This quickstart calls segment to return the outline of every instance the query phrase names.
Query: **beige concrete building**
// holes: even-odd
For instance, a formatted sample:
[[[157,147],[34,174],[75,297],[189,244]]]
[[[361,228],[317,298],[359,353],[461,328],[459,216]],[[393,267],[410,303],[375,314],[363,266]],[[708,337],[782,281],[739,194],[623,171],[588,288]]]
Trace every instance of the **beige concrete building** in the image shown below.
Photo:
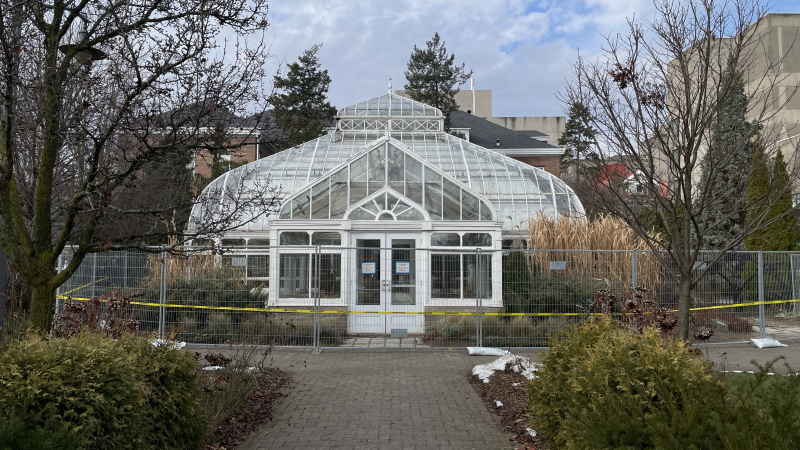
[[[461,111],[467,112],[513,131],[537,131],[547,136],[545,142],[553,146],[558,146],[557,141],[565,129],[566,118],[562,116],[545,117],[537,116],[503,117],[494,117],[492,110],[492,90],[475,90],[465,89],[458,92],[455,97]],[[396,94],[403,97],[408,97],[404,90],[395,90]]]
[[[461,113],[451,115],[451,129],[464,135],[466,140],[491,149],[494,151],[544,170],[556,176],[560,176],[560,158],[563,153],[557,142],[565,128],[566,117],[492,117],[492,90],[465,89],[458,92],[455,97]],[[395,90],[396,95],[408,98],[405,90]]]
[[[761,43],[764,51],[758,51],[760,58],[755,61],[747,89],[749,95],[761,89],[762,77],[769,72],[774,76],[776,85],[768,95],[767,101],[772,102],[766,106],[767,114],[771,115],[767,123],[768,128],[777,133],[777,139],[787,139],[782,147],[794,149],[800,142],[800,95],[797,91],[800,80],[800,13],[771,13],[764,16],[759,24],[757,32],[762,35]],[[755,106],[755,110],[761,109]]]
[[[748,121],[758,119],[764,125],[762,133],[766,142],[777,142],[780,147],[789,166],[790,174],[797,165],[800,154],[795,154],[800,142],[800,62],[800,13],[768,13],[756,24],[751,25],[746,31],[754,33],[753,43],[745,49],[740,63],[745,83],[745,92],[749,100],[747,116]],[[672,150],[664,150],[663,155],[654,155],[658,175],[665,181],[670,181],[669,158]],[[718,85],[728,59],[724,54],[716,57],[719,66],[713,69],[705,82],[710,86]],[[726,52],[732,42],[731,38],[717,40],[717,55]],[[691,177],[696,184],[700,181],[702,169],[698,162]],[[693,78],[692,84],[695,89],[700,89],[702,82]],[[706,147],[699,148],[698,161],[703,159]],[[800,192],[800,180],[795,180],[795,192]],[[673,106],[678,110],[688,110],[685,105]],[[673,104],[683,99],[670,99]],[[675,60],[669,64],[678,64]]]

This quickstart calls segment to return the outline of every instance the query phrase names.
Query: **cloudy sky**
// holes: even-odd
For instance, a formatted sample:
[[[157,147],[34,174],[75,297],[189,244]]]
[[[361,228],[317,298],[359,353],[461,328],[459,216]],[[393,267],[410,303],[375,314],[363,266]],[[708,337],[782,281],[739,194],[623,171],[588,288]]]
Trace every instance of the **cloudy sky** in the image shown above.
[[[493,116],[541,116],[564,115],[555,95],[562,88],[578,53],[591,57],[598,54],[606,34],[625,31],[627,17],[648,17],[652,12],[652,2],[648,0],[544,0],[540,1],[504,0],[273,0],[270,4],[271,27],[268,32],[273,59],[267,63],[276,69],[281,62],[293,62],[305,49],[322,42],[321,63],[333,79],[329,95],[333,104],[339,108],[385,93],[391,76],[394,89],[401,89],[405,81],[403,74],[414,45],[422,47],[438,30],[450,53],[455,53],[457,62],[464,62],[474,73],[476,89],[492,89]],[[774,4],[773,12],[800,12],[800,0],[784,0]]]

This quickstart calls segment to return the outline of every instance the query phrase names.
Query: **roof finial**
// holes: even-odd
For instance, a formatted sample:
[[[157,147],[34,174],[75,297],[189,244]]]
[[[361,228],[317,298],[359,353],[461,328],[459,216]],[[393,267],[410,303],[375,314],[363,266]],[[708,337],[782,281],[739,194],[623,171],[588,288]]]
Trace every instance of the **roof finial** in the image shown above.
[[[477,115],[477,109],[475,97],[474,79],[472,76],[470,79],[470,86],[472,97],[472,113],[476,115]]]
[[[389,78],[388,93],[391,94],[392,92],[392,88],[391,77]]]

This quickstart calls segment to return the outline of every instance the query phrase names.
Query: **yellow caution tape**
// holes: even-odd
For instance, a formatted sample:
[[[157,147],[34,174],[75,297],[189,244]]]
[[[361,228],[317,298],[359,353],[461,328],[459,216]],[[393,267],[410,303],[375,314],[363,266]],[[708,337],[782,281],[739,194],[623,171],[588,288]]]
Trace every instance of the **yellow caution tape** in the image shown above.
[[[66,295],[89,286],[95,283],[108,279],[108,277],[106,277],[95,281],[96,282],[91,282],[73,289],[64,293],[59,296],[59,298],[65,298]]]
[[[131,301],[130,304],[134,305],[160,307],[236,311],[313,314],[384,314],[417,315],[488,316],[577,316],[602,315],[602,313],[521,313],[489,312],[439,312],[397,311],[366,311],[332,310],[296,309],[274,308],[217,307],[210,306],[167,304]],[[691,311],[728,308],[759,305],[800,302],[800,299],[768,301],[715,306],[708,307],[690,308]],[[72,297],[73,300],[85,301],[89,298],[79,298]],[[68,297],[60,294],[57,298],[64,299]]]
[[[690,308],[691,311],[700,310],[720,309],[729,308],[749,306],[760,305],[776,304],[796,302],[800,302],[800,299],[793,299],[791,300],[782,300],[770,301],[756,302],[735,304],[725,305],[712,306],[708,307]]]

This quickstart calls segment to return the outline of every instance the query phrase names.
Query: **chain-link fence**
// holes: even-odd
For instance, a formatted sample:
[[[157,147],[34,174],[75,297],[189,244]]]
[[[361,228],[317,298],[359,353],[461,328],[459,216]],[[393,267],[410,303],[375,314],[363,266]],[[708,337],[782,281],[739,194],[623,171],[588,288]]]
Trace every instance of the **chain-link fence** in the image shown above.
[[[649,251],[496,250],[453,246],[420,250],[412,238],[375,235],[356,240],[357,247],[326,246],[234,247],[177,256],[161,252],[111,252],[88,255],[71,279],[59,288],[58,298],[88,299],[118,290],[125,296],[134,296],[131,311],[143,331],[194,343],[250,343],[314,347],[535,347],[546,346],[550,335],[586,318],[598,290],[608,290],[624,300],[636,286],[646,288],[644,299],[675,310],[678,304],[677,284]],[[712,343],[745,341],[755,337],[800,338],[800,253],[778,252],[730,252],[707,268],[714,254],[705,252],[694,270],[708,270],[693,290],[693,328],[713,330]],[[60,269],[70,260],[70,254],[63,254]]]

